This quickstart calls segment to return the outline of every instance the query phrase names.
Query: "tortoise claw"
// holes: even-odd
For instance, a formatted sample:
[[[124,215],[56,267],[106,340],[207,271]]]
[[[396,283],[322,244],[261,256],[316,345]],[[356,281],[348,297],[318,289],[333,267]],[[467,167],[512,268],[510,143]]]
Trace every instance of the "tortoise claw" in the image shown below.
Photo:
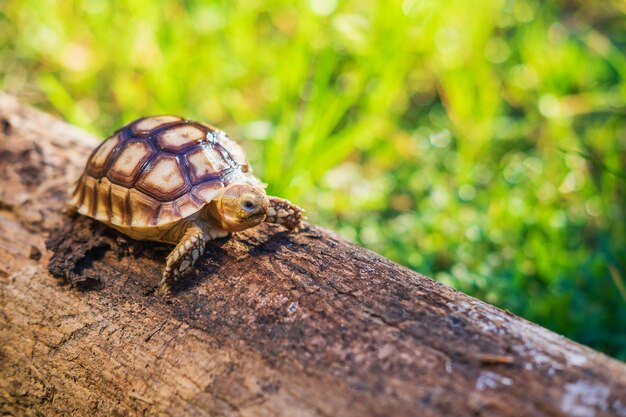
[[[270,205],[267,212],[266,222],[271,223],[280,224],[293,231],[296,232],[302,227],[302,221],[307,218],[304,215],[304,210],[285,199],[274,197],[269,197]]]
[[[194,222],[189,225],[180,241],[173,251],[168,255],[160,284],[159,294],[164,295],[168,295],[170,291],[170,283],[177,280],[193,266],[199,257],[204,253],[205,245],[211,238],[206,226],[199,222]]]

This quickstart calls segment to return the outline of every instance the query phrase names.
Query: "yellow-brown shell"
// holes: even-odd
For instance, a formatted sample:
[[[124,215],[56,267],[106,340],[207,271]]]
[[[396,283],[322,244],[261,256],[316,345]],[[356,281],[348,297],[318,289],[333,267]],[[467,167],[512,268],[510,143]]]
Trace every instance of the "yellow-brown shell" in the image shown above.
[[[144,229],[155,228],[165,230],[173,224],[197,212],[214,199],[221,189],[234,182],[240,182],[259,185],[259,181],[253,176],[242,148],[220,131],[210,126],[173,116],[155,116],[140,119],[122,128],[96,148],[90,157],[69,203],[80,213],[120,228]]]

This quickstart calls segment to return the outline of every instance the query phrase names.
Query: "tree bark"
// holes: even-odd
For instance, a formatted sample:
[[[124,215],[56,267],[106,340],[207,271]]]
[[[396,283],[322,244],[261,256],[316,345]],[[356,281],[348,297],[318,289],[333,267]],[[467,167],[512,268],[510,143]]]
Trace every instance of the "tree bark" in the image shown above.
[[[84,217],[69,218],[63,211],[68,192],[98,140],[77,129],[19,103],[11,96],[0,94],[0,408],[4,415],[318,416],[626,416],[626,365],[499,309],[440,284],[314,226],[294,235],[268,224],[212,243],[192,274],[175,286],[173,296],[167,299],[154,295],[169,245],[136,242]]]

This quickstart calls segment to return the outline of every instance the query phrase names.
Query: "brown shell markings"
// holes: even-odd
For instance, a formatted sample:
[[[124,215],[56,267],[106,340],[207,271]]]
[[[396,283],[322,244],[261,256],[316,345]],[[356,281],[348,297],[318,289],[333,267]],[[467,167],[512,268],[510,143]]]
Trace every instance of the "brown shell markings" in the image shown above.
[[[79,181],[70,202],[80,213],[117,226],[144,228],[171,224],[196,212],[213,199],[219,190],[235,180],[256,185],[260,183],[251,173],[243,149],[220,131],[210,126],[173,116],[157,116],[140,119],[122,128],[96,148],[89,159],[85,172]]]

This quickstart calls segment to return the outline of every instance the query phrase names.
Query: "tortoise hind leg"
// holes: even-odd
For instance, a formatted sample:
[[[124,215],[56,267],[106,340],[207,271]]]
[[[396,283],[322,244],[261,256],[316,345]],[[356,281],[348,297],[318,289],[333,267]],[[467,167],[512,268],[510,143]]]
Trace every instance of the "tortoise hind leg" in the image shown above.
[[[298,229],[302,227],[302,222],[305,218],[304,214],[304,210],[297,206],[287,200],[281,198],[270,196],[269,199],[270,205],[267,212],[266,222],[280,224],[291,230],[297,231]]]
[[[170,284],[172,280],[176,281],[183,274],[190,269],[204,252],[206,243],[212,239],[208,226],[201,222],[197,221],[192,223],[185,229],[184,234],[175,248],[168,256],[166,260],[166,265],[163,271],[162,278],[158,292],[162,295],[167,295],[170,291]]]

